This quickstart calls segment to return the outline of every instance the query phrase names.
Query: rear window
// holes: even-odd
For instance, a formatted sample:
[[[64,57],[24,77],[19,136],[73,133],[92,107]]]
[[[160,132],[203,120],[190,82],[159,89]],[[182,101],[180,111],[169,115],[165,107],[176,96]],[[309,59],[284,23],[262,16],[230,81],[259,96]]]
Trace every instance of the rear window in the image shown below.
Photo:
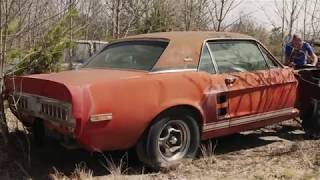
[[[142,40],[140,41],[131,41],[115,43],[109,45],[96,55],[92,57],[89,61],[84,67],[89,68],[106,68],[127,69],[132,69],[150,71],[157,62],[159,58],[166,48],[169,42],[163,41],[152,41]]]

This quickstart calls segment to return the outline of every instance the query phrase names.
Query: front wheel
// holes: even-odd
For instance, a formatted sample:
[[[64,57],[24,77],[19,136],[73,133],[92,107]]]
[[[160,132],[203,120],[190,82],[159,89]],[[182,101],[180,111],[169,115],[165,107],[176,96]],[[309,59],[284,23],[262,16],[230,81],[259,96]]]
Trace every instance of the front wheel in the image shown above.
[[[194,158],[197,152],[199,146],[200,140],[200,136],[199,127],[196,121],[192,116],[187,113],[170,113],[158,118],[150,127],[145,135],[140,141],[137,146],[137,153],[140,160],[149,166],[154,168],[158,168],[167,167],[175,164],[184,158]]]

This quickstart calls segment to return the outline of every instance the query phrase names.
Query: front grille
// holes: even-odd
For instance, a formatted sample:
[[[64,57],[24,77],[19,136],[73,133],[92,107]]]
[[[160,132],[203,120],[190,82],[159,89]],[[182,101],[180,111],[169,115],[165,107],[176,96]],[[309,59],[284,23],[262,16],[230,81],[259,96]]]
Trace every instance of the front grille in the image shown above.
[[[55,119],[63,121],[67,121],[68,119],[68,115],[67,110],[63,107],[60,106],[62,105],[48,103],[44,102],[41,102],[40,114],[50,117],[51,119]]]

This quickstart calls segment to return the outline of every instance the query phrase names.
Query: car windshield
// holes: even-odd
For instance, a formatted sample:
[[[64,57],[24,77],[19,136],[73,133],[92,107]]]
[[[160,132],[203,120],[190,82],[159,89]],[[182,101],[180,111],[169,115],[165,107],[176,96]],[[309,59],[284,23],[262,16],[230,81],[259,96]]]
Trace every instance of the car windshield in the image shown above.
[[[153,67],[156,63],[168,44],[168,42],[162,41],[156,41],[140,40],[138,41],[131,41],[115,43],[109,45],[105,48],[99,53],[91,58],[88,63],[83,67],[88,68],[106,68],[127,69],[133,69],[140,70],[151,71]]]

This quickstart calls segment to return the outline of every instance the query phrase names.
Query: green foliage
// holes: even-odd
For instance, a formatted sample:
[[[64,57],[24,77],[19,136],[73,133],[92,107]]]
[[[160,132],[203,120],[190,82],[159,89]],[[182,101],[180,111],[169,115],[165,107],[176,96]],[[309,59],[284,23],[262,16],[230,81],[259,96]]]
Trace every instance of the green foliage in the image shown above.
[[[269,36],[269,41],[268,48],[273,54],[274,55],[280,60],[282,56],[283,52],[282,41],[281,28],[273,28]]]
[[[72,10],[68,13],[50,29],[46,32],[42,40],[43,41],[38,42],[36,47],[26,50],[23,52],[18,49],[12,49],[8,56],[12,59],[19,57],[23,57],[21,62],[18,65],[16,71],[15,69],[15,74],[19,75],[24,74],[29,74],[42,73],[55,72],[60,70],[61,64],[65,50],[72,47],[72,43],[70,41],[70,17],[78,17],[78,14],[76,10]]]
[[[282,53],[283,52],[282,43],[281,28],[275,28],[271,30],[271,32],[264,27],[264,26],[257,24],[254,20],[249,17],[243,17],[240,18],[239,22],[232,25],[230,29],[230,31],[246,34],[252,36],[257,39],[265,45],[267,46],[268,50],[270,50],[274,56],[278,58],[279,59],[281,59]]]
[[[23,51],[19,48],[12,48],[8,50],[6,56],[7,54],[7,59],[6,57],[7,62],[5,63],[7,63],[22,56],[23,55]]]
[[[18,31],[19,25],[19,21],[17,19],[13,19],[15,20],[10,21],[8,25],[8,35],[10,35],[16,33],[17,29]]]

